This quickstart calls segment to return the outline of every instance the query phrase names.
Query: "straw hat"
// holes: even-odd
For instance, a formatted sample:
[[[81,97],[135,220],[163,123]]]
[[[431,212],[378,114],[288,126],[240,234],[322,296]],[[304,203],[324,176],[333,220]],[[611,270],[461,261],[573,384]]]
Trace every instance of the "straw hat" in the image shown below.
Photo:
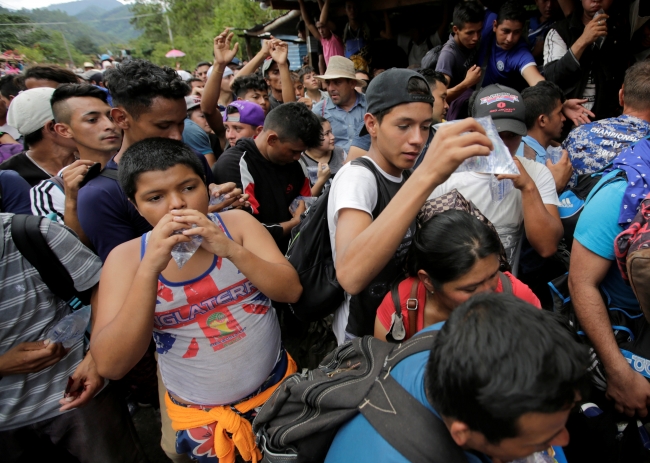
[[[342,56],[331,56],[326,71],[324,75],[316,76],[316,78],[324,81],[342,78],[349,79],[356,81],[357,86],[364,87],[367,85],[365,81],[356,78],[354,65],[352,61]]]

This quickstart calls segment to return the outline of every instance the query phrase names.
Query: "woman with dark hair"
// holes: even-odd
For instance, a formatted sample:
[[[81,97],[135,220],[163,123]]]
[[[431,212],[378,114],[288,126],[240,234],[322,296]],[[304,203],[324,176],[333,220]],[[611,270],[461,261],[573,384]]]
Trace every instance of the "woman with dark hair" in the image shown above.
[[[487,292],[505,292],[509,292],[539,308],[541,303],[530,289],[508,272],[501,274],[499,270],[499,255],[501,248],[499,237],[486,225],[469,213],[457,210],[450,210],[433,217],[422,224],[415,234],[408,259],[409,277],[399,283],[397,290],[402,317],[407,339],[417,332],[428,326],[447,320],[453,310],[475,294]],[[396,311],[397,295],[394,290],[387,294],[377,312],[374,335],[384,341],[391,329]],[[409,318],[415,321],[415,330],[410,325]],[[409,312],[414,312],[414,316],[409,317]]]

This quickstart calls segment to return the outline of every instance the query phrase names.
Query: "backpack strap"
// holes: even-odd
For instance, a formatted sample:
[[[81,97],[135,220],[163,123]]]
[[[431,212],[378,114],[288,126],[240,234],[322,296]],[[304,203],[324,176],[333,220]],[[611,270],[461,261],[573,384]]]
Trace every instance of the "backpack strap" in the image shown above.
[[[116,181],[118,180],[118,171],[114,169],[106,168],[104,168],[99,175]]]
[[[414,463],[467,463],[467,459],[462,449],[456,445],[442,420],[405,390],[390,374],[390,369],[406,357],[424,351],[431,350],[437,332],[431,332],[416,336],[405,343],[397,345],[387,357],[385,366],[366,397],[359,406],[360,412],[380,435],[407,460]]]
[[[502,284],[502,292],[505,294],[512,294],[513,292],[513,288],[512,283],[509,278],[505,273],[501,272],[499,272],[499,278]]]
[[[45,217],[19,214],[12,217],[11,232],[14,243],[22,255],[38,272],[41,278],[53,294],[65,301],[74,311],[90,303],[91,288],[83,292],[78,292],[74,286],[74,282],[69,273],[52,250],[41,232],[40,227],[41,221]]]
[[[407,334],[407,339],[413,336],[417,331],[417,315],[419,306],[419,302],[417,298],[418,287],[420,281],[416,277],[411,287],[409,298],[406,303],[406,307],[408,312],[409,327],[409,331]]]
[[[379,215],[392,199],[384,182],[386,181],[382,175],[377,169],[372,160],[363,157],[359,157],[350,162],[353,164],[359,165],[364,167],[372,172],[376,180],[378,197],[377,199],[377,203],[372,213],[373,220],[377,218]],[[410,171],[405,170],[402,172],[403,178],[403,184],[410,176]]]

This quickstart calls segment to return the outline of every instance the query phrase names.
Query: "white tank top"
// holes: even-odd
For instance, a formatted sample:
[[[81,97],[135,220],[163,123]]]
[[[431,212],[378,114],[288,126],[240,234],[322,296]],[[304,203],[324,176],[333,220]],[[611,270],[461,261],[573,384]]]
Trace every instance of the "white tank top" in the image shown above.
[[[172,283],[159,276],[153,335],[163,382],[167,390],[187,402],[205,405],[223,405],[233,403],[255,392],[267,378],[273,369],[281,347],[280,330],[276,315],[269,298],[260,292],[236,267],[230,260],[215,256],[212,265],[205,273],[190,281]],[[220,217],[214,214],[207,215],[232,240]],[[142,236],[141,252],[143,256],[150,232]]]

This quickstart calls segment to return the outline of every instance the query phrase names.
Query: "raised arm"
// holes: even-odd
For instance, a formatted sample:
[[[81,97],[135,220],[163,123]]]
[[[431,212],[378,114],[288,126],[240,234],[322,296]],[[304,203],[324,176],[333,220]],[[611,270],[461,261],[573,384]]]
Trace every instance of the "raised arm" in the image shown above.
[[[232,238],[228,238],[219,227],[204,215],[194,210],[183,209],[173,211],[174,220],[183,223],[186,228],[189,223],[197,227],[186,230],[185,235],[199,235],[203,237],[203,247],[217,256],[229,259],[245,277],[264,294],[276,302],[296,302],[303,291],[296,271],[279,250],[272,237],[257,220],[245,212],[236,210],[222,213],[221,217],[230,233]]]
[[[212,72],[206,84],[201,102],[201,108],[209,125],[221,139],[225,134],[225,128],[223,122],[222,116],[218,108],[218,101],[220,94],[223,75],[225,69],[235,56],[240,45],[236,42],[231,49],[231,42],[234,34],[226,29],[214,39],[214,47],[215,61]]]
[[[120,379],[139,361],[146,351],[152,336],[159,275],[167,266],[171,258],[171,250],[174,245],[181,242],[189,242],[189,238],[181,234],[171,235],[175,231],[183,229],[186,225],[173,221],[171,215],[165,215],[156,226],[150,235],[146,251],[141,261],[137,258],[140,254],[140,239],[135,239],[123,244],[113,250],[106,261],[101,275],[97,308],[90,347],[100,376],[110,379]]]
[[[384,39],[391,39],[393,38],[392,27],[390,20],[389,15],[387,10],[384,10],[384,28],[385,29],[380,32],[380,37]]]
[[[298,0],[300,8],[302,18],[306,25],[308,29],[314,37],[320,41],[321,40],[321,36],[308,13],[303,0]]]
[[[320,20],[321,24],[326,24],[329,20],[329,0],[324,0],[324,1],[321,5],[321,1],[319,0],[318,4],[321,9]]]
[[[493,146],[481,126],[471,117],[460,122],[440,129],[437,133],[422,163],[392,199],[383,212],[373,221],[371,216],[364,211],[347,208],[339,211],[335,240],[336,246],[336,271],[338,281],[347,292],[354,295],[360,293],[385,266],[394,254],[410,225],[433,189],[444,182],[466,158],[477,155],[488,155]],[[366,115],[366,123],[371,122],[371,115]]]
[[[270,48],[270,54],[273,60],[277,63],[281,81],[283,103],[293,102],[297,101],[289,68],[288,59],[288,44],[282,41],[276,39],[272,41]]]
[[[271,40],[273,40],[272,35],[270,40],[262,40],[262,45],[260,50],[237,74],[238,77],[254,74],[258,68],[262,65],[265,59],[270,56],[269,51],[269,47]]]

